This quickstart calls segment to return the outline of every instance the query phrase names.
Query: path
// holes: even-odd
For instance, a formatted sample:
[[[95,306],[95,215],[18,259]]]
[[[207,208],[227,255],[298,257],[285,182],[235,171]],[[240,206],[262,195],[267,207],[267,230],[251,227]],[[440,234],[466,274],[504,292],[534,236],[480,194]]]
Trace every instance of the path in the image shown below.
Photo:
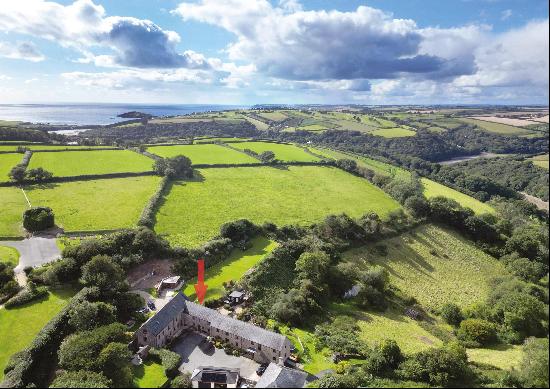
[[[18,241],[2,241],[1,245],[12,247],[18,250],[20,254],[19,263],[15,269],[15,273],[23,273],[24,268],[29,266],[36,267],[53,261],[57,259],[61,256],[61,252],[57,246],[55,238],[37,237],[33,237]]]
[[[537,197],[528,194],[524,192],[520,192],[524,197],[527,201],[537,206],[538,209],[549,211],[549,202],[543,200]]]

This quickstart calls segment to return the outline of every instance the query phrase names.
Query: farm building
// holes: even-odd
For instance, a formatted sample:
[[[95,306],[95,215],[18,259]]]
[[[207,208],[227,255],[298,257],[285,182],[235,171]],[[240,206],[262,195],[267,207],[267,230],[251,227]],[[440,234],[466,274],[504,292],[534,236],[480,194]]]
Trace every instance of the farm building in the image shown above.
[[[291,342],[284,336],[242,321],[225,316],[212,309],[194,303],[188,300],[184,294],[178,293],[161,309],[141,326],[135,335],[137,342],[139,346],[149,345],[152,347],[161,348],[177,337],[185,330],[193,330],[215,338],[219,338],[242,350],[254,360],[261,363],[268,362],[274,362],[282,364],[290,356]]]
[[[194,370],[191,376],[192,386],[194,388],[237,388],[238,380],[239,382],[240,373],[239,369],[234,369],[214,367],[203,367],[201,366]]]
[[[308,375],[306,372],[289,368],[272,363],[271,362],[255,386],[257,388],[301,388],[305,386]]]

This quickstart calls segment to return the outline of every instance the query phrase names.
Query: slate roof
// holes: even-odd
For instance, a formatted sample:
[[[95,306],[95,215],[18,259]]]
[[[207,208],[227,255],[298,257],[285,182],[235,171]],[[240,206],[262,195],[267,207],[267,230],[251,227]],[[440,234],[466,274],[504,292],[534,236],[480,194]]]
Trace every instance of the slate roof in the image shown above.
[[[308,374],[302,371],[288,368],[271,362],[255,386],[257,388],[301,388],[305,385]]]
[[[150,335],[157,336],[173,319],[173,318],[186,309],[186,303],[188,300],[186,296],[182,293],[178,293],[161,309],[153,316],[147,321],[142,325]]]
[[[285,342],[289,342],[285,336],[264,329],[246,322],[241,321],[221,314],[216,311],[194,303],[187,300],[186,305],[188,314],[210,322],[211,327],[218,329],[251,341],[271,348],[277,350],[283,350]]]
[[[229,297],[236,298],[240,298],[244,296],[244,293],[239,291],[233,291],[229,296]]]
[[[213,367],[207,367],[201,366],[193,371],[192,377],[192,381],[198,381],[206,383],[231,384],[236,384],[239,378],[240,373],[240,369],[236,369]]]

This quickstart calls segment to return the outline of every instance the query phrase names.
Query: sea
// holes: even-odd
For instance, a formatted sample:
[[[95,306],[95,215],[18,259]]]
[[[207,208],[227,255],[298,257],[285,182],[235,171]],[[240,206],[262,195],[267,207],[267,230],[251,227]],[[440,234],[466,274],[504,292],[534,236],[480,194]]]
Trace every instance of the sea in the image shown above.
[[[173,116],[212,111],[218,111],[249,108],[248,106],[224,105],[178,104],[171,105],[141,104],[0,104],[0,120],[18,121],[58,125],[75,125],[79,126],[94,125],[106,125],[130,119],[116,117],[120,114],[131,111],[137,111],[157,116]]]

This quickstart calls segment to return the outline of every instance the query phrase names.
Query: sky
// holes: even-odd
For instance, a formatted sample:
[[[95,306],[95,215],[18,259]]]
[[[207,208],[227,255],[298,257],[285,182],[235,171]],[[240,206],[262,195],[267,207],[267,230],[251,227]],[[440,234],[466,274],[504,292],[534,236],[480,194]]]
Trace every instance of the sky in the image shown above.
[[[185,104],[470,104],[549,104],[549,13],[547,0],[374,0],[368,1],[280,0],[0,0],[0,103],[67,103],[71,102]]]

